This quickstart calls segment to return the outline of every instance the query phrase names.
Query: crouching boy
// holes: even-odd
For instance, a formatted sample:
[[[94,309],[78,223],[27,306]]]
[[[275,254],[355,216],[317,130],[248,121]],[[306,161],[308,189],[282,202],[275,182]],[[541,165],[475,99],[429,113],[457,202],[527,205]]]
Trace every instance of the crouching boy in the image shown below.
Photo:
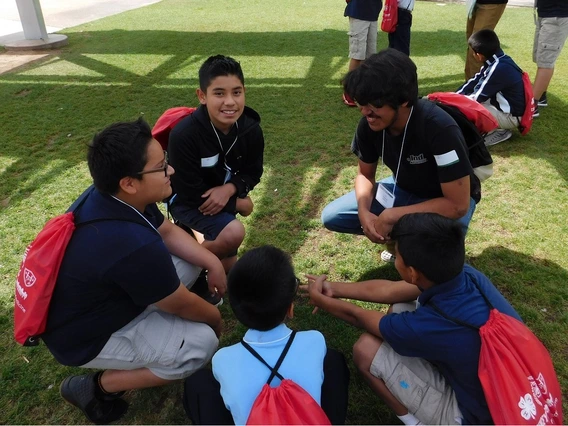
[[[228,290],[230,305],[237,319],[249,329],[242,338],[269,364],[274,367],[292,333],[285,320],[294,316],[294,299],[298,289],[299,281],[296,277],[288,255],[273,246],[264,246],[248,251],[235,265],[228,276]],[[272,372],[250,353],[241,343],[219,349],[212,359],[212,371],[204,370],[186,380],[186,408],[193,424],[246,424],[254,402]],[[346,415],[349,374],[343,355],[326,347],[325,339],[319,331],[311,330],[297,333],[278,371],[284,378],[292,380],[303,388],[322,407],[332,424],[344,424]],[[281,383],[280,379],[276,376],[270,384],[273,388]]]
[[[455,323],[435,311],[434,305],[449,317],[477,326],[483,325],[489,319],[489,308],[477,286],[481,288],[492,304],[499,311],[520,320],[519,316],[486,276],[465,263],[464,235],[459,223],[434,213],[414,213],[402,216],[392,229],[391,237],[396,243],[395,266],[404,281],[373,280],[356,283],[327,282],[324,276],[309,276],[308,290],[312,304],[366,331],[355,344],[353,351],[355,364],[373,391],[391,408],[404,424],[493,424],[478,375],[478,367],[481,343],[478,331]],[[338,298],[353,299],[392,305],[387,314],[364,309]]]

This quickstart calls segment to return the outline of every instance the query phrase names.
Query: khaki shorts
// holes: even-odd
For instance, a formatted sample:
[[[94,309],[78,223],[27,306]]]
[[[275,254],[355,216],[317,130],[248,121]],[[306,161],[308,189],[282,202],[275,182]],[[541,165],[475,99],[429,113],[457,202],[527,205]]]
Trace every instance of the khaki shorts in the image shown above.
[[[419,419],[424,424],[461,424],[463,417],[459,409],[454,392],[439,372],[431,363],[420,358],[402,356],[395,352],[388,343],[383,341],[372,362],[370,369],[372,375],[384,381],[387,387],[397,400],[407,408],[409,412]],[[410,304],[393,304],[393,311],[398,313],[415,309],[415,303]]]
[[[533,60],[537,65],[537,67],[550,69],[554,67],[556,61],[561,52],[566,40],[568,37],[568,18],[538,18],[536,22],[536,27],[533,48]]]
[[[353,18],[349,18],[350,29],[348,33],[349,37],[349,58],[360,60],[364,60],[376,52],[377,40],[377,34],[378,28],[377,21],[366,21]]]
[[[81,367],[86,368],[128,370],[147,368],[156,376],[166,380],[174,380],[186,378],[204,366],[212,357],[218,346],[218,340],[213,330],[206,324],[187,320],[160,310],[154,305],[150,305],[139,315],[129,323],[111,335],[108,341],[96,358]],[[199,275],[201,268],[192,265],[172,255],[173,260],[179,278],[188,288],[192,286]]]

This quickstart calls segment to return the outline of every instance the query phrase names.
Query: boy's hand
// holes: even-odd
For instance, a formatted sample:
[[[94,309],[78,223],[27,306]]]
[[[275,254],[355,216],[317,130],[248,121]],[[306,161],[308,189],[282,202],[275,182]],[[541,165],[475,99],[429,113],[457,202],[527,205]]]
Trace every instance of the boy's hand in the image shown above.
[[[223,267],[219,267],[221,268],[209,269],[207,273],[207,280],[209,292],[212,294],[218,293],[222,297],[225,295],[227,287],[227,279],[225,271]]]
[[[199,211],[204,215],[208,216],[216,214],[220,212],[224,208],[228,201],[231,196],[235,194],[236,188],[233,184],[229,183],[217,187],[211,188],[204,193],[201,197],[203,198],[207,198],[205,202],[199,207]]]
[[[326,280],[327,276],[323,275],[316,276],[307,274],[306,276],[308,279],[308,283],[306,287],[309,295],[311,304],[316,305],[312,312],[313,315],[318,311],[317,300],[320,296],[327,296],[332,297],[331,293],[331,289],[328,282],[324,280]]]
[[[236,203],[236,211],[243,216],[247,216],[251,214],[253,210],[254,206],[253,202],[249,196],[248,196],[244,198],[237,198]]]

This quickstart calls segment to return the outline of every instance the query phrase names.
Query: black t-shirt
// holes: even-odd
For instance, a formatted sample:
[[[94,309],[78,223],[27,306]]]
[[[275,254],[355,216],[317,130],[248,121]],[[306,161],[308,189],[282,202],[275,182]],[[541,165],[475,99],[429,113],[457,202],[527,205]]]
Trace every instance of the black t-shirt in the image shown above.
[[[392,136],[385,131],[374,132],[369,126],[365,117],[361,117],[351,148],[360,160],[369,164],[379,162],[377,167],[381,167],[379,159],[383,154],[383,136],[385,141],[383,162],[390,170],[401,188],[419,197],[429,199],[443,196],[440,184],[454,181],[465,176],[471,176],[470,195],[472,196],[478,192],[476,181],[473,177],[473,171],[468,157],[466,145],[460,128],[446,112],[427,100],[418,100],[413,110],[408,125],[406,139],[402,135]]]
[[[132,208],[111,197],[94,190],[75,214],[77,223],[103,218],[115,218],[119,220],[106,220],[78,227],[74,232],[65,253],[51,301],[45,333],[41,337],[58,362],[65,365],[80,366],[90,361],[98,355],[112,334],[130,322],[148,306],[172,294],[179,286],[180,282],[168,251],[157,229],[165,219],[155,204],[147,205],[144,215],[151,225]]]
[[[538,16],[542,18],[555,17],[568,17],[568,1],[564,0],[537,0],[537,6]]]

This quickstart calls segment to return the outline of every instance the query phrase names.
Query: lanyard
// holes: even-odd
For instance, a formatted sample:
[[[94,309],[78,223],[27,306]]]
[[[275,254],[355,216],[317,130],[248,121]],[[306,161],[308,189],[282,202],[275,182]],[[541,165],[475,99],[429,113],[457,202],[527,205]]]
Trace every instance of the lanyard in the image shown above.
[[[412,106],[406,123],[404,128],[402,144],[401,145],[401,149],[394,179],[395,183],[393,190],[393,195],[396,188],[396,183],[397,185],[399,171],[404,147],[407,130],[408,125],[413,112],[414,106]],[[385,142],[385,138],[386,128],[383,132],[382,154],[381,155],[381,164],[384,165],[384,156]]]
[[[238,122],[234,122],[237,129],[237,134],[235,138],[235,139],[226,152],[223,149],[223,147],[220,138],[216,129],[212,122],[210,120],[210,123],[215,134],[217,138],[221,151],[224,155],[224,160],[223,158],[225,169],[229,172],[231,172],[231,168],[227,165],[226,159],[228,154],[238,140]]]
[[[159,232],[148,219],[135,208],[129,204],[121,200],[113,195],[111,195],[111,197],[123,204],[131,208],[148,223],[160,236],[162,235]]]

